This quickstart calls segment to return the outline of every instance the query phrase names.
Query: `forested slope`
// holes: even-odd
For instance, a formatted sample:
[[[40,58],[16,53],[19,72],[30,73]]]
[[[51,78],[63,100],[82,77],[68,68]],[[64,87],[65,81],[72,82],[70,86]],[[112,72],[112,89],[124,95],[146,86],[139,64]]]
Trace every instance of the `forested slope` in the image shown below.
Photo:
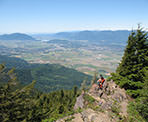
[[[3,122],[17,122],[15,121],[24,122],[39,122],[45,119],[49,118],[49,122],[53,122],[55,120],[59,118],[73,113],[73,107],[75,103],[76,98],[79,93],[79,92],[76,86],[71,90],[61,90],[53,92],[47,93],[43,93],[34,89],[35,81],[23,87],[18,87],[20,86],[18,82],[13,69],[6,71],[5,70],[6,67],[4,65],[0,65],[0,81],[3,82],[7,81],[6,85],[0,86],[0,121]]]
[[[79,87],[83,81],[83,80],[87,80],[90,81],[91,77],[91,76],[85,74],[73,69],[67,68],[58,64],[30,64],[23,60],[18,58],[4,56],[0,56],[0,63],[5,63],[7,68],[9,69],[13,67],[15,67],[15,72],[19,81],[23,84],[28,84],[32,82],[32,80],[36,80],[37,81],[35,87],[42,91],[47,92],[62,89],[70,89],[74,86],[78,86]]]

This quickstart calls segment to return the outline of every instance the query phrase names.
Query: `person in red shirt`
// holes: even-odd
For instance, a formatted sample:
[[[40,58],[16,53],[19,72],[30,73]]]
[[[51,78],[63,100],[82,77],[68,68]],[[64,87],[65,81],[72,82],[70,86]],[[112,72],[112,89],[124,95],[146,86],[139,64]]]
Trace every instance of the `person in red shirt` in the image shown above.
[[[100,78],[97,82],[100,90],[101,89],[102,91],[103,85],[103,84],[105,81],[104,77],[100,74]]]

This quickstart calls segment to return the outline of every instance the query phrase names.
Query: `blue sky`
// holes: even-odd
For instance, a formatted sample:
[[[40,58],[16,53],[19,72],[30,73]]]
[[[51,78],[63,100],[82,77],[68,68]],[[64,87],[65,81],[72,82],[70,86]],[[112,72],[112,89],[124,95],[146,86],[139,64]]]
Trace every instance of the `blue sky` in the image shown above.
[[[132,28],[136,28],[138,23],[141,23],[144,28],[148,28],[148,0],[0,0],[0,33],[12,33],[16,32],[29,33],[48,33],[64,31],[81,30],[114,30],[127,29],[131,30]]]

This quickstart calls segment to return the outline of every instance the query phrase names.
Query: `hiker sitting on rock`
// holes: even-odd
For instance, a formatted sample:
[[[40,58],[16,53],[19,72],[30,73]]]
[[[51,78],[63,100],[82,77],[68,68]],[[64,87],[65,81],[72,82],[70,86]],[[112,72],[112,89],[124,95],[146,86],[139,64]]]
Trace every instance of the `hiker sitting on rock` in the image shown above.
[[[98,89],[101,89],[102,91],[103,85],[103,84],[105,81],[104,77],[100,74],[100,79],[97,81],[98,85]]]

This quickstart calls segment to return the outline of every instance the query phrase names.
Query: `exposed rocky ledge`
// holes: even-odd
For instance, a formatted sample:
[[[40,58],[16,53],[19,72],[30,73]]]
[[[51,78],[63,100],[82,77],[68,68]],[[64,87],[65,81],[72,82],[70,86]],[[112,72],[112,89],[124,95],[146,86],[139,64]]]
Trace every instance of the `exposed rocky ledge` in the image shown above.
[[[72,122],[115,122],[120,120],[120,117],[125,118],[127,117],[127,113],[128,97],[124,89],[122,89],[112,81],[110,81],[104,83],[103,90],[98,90],[97,87],[98,87],[97,84],[93,84],[89,91],[85,93],[82,93],[77,99],[74,108],[76,110],[80,108],[82,111],[73,115],[63,118],[57,121],[58,122],[67,122],[65,121],[69,118],[71,121]],[[93,105],[94,105],[94,108],[100,108],[95,110],[94,109],[87,107],[86,107],[88,103],[85,101],[84,96],[84,95],[88,95],[92,97],[95,101]]]

